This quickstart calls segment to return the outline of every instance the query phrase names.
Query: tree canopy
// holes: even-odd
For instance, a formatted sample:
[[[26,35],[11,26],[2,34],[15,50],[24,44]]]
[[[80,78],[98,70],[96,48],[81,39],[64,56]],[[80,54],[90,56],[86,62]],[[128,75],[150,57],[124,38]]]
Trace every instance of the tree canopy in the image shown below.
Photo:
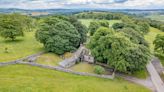
[[[132,42],[136,44],[143,45],[147,47],[149,47],[148,43],[147,42],[144,38],[144,36],[137,31],[133,30],[135,29],[129,28],[122,28],[124,29],[120,29],[119,32],[122,32],[124,36],[128,37],[131,41]]]
[[[164,35],[157,35],[156,38],[153,43],[155,46],[155,51],[159,52],[163,54],[164,54]]]
[[[61,54],[59,55],[66,53],[64,52],[68,52],[76,50],[76,49],[80,44],[80,34],[77,30],[70,22],[63,20],[60,19],[55,17],[49,17],[47,18],[46,18],[44,22],[40,27],[40,29],[36,32],[36,36],[37,40],[44,44],[45,47],[47,51],[56,53],[57,54]]]
[[[23,31],[29,30],[30,32],[30,28],[31,30],[34,24],[33,19],[27,16],[18,14],[4,14],[0,16],[0,36],[1,36],[5,38],[9,38],[13,40],[16,40],[14,39],[18,36],[24,36],[24,32]]]
[[[97,20],[99,21],[94,21],[90,22],[89,29],[90,34],[91,36],[95,33],[98,28],[103,27],[107,27],[108,29],[109,25],[109,22],[105,20]]]
[[[17,19],[18,17],[14,15],[3,15],[2,17],[1,15],[0,22],[0,35],[5,38],[11,38],[13,41],[16,37],[17,36],[23,36],[24,35],[23,32],[23,27],[21,26],[21,22]]]
[[[137,44],[137,43],[131,41],[129,37],[127,37],[121,33],[119,32],[114,32],[112,29],[100,27],[91,38],[90,44],[89,42],[88,46],[90,49],[92,54],[95,58],[97,62],[100,62],[105,63],[112,67],[116,70],[123,72],[133,72],[135,71],[144,69],[147,63],[150,59],[150,52],[148,48],[146,46]]]

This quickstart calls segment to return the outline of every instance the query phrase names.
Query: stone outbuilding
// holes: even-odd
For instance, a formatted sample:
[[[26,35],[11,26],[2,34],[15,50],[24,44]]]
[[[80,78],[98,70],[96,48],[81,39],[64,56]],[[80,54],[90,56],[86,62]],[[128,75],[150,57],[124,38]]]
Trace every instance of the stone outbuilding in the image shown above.
[[[92,57],[89,50],[83,46],[80,46],[80,47],[74,54],[71,58],[66,59],[59,63],[60,66],[64,68],[68,68],[74,65],[78,62],[83,61],[91,63],[94,63],[94,57]]]

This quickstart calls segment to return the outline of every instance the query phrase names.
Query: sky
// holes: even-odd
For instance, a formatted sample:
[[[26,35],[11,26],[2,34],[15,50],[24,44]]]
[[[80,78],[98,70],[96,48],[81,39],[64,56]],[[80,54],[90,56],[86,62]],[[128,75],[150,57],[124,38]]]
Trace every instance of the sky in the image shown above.
[[[84,8],[95,8],[114,9],[164,9],[164,0],[0,0],[0,8],[12,8],[29,9],[57,9],[61,8],[68,9],[73,8],[77,9]]]

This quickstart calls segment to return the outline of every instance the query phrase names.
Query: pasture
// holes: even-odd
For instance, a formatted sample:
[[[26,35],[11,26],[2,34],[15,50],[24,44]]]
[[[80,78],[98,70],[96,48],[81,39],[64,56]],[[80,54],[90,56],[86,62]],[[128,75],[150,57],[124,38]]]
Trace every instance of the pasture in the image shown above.
[[[93,77],[87,77],[70,74],[56,71],[47,69],[44,69],[36,67],[25,65],[9,65],[11,66],[0,67],[0,77],[0,91],[3,92],[23,92],[21,91],[28,92],[110,92],[151,92],[150,90],[142,86],[129,82],[119,78],[117,78],[114,80],[97,78]]]
[[[41,44],[37,41],[36,40],[34,34],[35,36],[35,31],[31,32],[25,32],[25,36],[23,37],[19,37],[14,41],[9,40],[11,39],[5,39],[0,37],[0,62],[6,62],[19,59],[25,57],[29,55],[38,53],[39,52],[43,51],[43,47],[42,44]],[[5,48],[9,49],[8,50],[8,53],[5,52]]]

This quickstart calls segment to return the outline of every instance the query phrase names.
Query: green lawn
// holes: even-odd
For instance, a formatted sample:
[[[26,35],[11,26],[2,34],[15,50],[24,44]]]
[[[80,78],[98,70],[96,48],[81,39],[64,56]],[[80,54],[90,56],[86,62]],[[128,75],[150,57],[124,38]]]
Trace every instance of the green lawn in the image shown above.
[[[80,62],[82,63],[77,64],[70,68],[72,70],[79,72],[85,72],[90,73],[94,73],[94,66],[96,65],[89,64],[85,62]]]
[[[58,64],[61,60],[62,62],[62,57],[61,59],[58,55],[51,53],[47,53],[45,54],[44,54],[38,57],[36,61],[37,63],[47,65],[54,66],[58,66]]]
[[[63,60],[60,56],[53,53],[48,53],[44,54],[38,57],[36,61],[37,63],[47,65],[54,66],[58,66],[59,65],[59,61],[60,62]],[[72,53],[66,53],[63,55],[65,59],[71,57],[72,55]]]
[[[0,38],[0,62],[5,62],[18,59],[29,55],[37,53],[43,50],[43,46],[38,42],[35,40],[34,33],[36,32],[25,32],[25,36],[24,37],[20,37],[15,40],[16,41],[6,40],[2,38]],[[9,53],[6,53],[4,52],[6,47],[8,48]]]
[[[95,21],[97,20],[95,19],[80,19],[78,20],[82,22],[81,23],[88,27],[90,24],[90,22]],[[108,20],[109,22],[109,26],[111,26],[115,23],[120,23],[122,21],[118,20]]]
[[[94,73],[94,67],[97,65],[86,63],[88,62],[82,62],[78,64],[77,64],[70,68],[71,70],[79,72],[93,73]],[[105,73],[103,74],[109,75],[113,74],[109,71],[105,71]]]
[[[125,81],[122,79],[116,79],[114,80],[97,78],[93,77],[87,77],[75,75],[67,73],[59,72],[54,70],[44,69],[36,67],[25,65],[12,65],[10,66],[0,67],[0,92],[151,92],[150,90],[142,86],[126,81]]]

